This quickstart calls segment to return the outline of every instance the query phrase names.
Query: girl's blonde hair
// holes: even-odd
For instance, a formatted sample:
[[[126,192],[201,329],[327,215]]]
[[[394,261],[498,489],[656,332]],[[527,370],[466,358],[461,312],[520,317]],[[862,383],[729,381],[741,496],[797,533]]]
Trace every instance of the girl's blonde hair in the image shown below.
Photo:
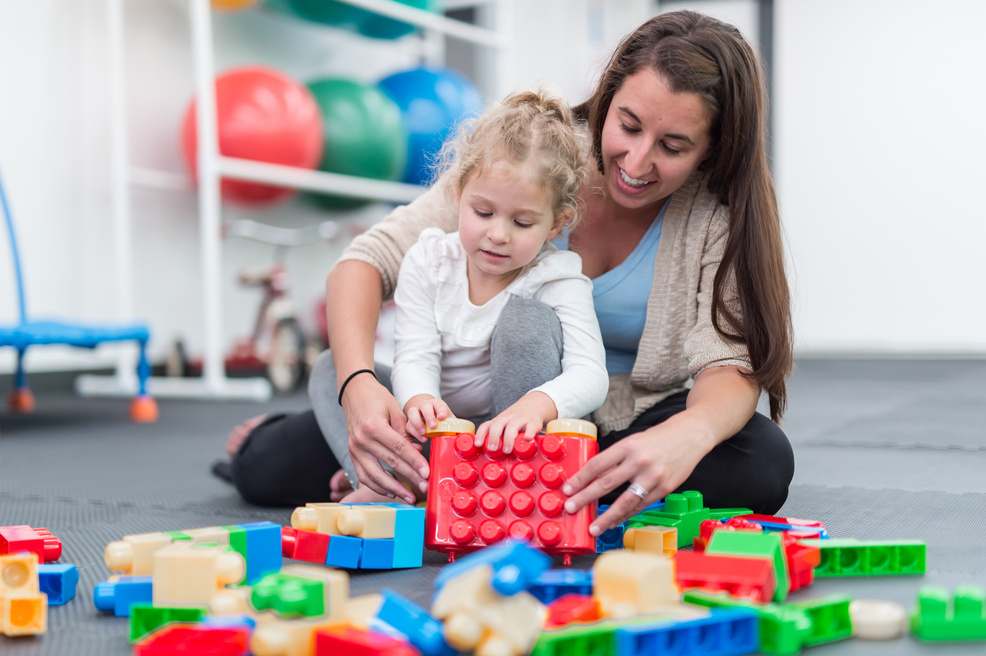
[[[580,193],[587,184],[590,176],[589,155],[591,144],[588,134],[576,127],[570,107],[560,98],[539,90],[513,93],[500,103],[493,104],[480,116],[461,125],[456,138],[448,140],[442,148],[439,170],[448,176],[450,195],[459,192],[473,175],[486,173],[495,163],[506,160],[516,164],[533,163],[536,180],[553,194],[552,210],[555,220],[566,214],[570,230],[576,225],[582,216]]]

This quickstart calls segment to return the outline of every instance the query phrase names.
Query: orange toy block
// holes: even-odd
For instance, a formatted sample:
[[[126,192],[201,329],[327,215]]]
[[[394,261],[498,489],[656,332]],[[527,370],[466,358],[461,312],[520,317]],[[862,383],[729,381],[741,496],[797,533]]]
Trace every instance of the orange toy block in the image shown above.
[[[37,554],[31,552],[0,556],[0,633],[11,636],[44,634],[47,628],[47,596],[39,590],[38,559]]]
[[[110,542],[104,550],[104,562],[109,570],[135,576],[152,575],[154,570],[154,554],[159,550],[172,544],[172,537],[161,532],[148,533],[123,536],[121,540]]]
[[[656,526],[643,526],[626,529],[623,538],[624,547],[629,550],[650,553],[663,556],[672,556],[677,550],[677,529],[672,527]]]
[[[224,586],[241,582],[245,576],[246,564],[244,558],[238,553],[221,548],[192,545],[182,541],[161,549],[154,554],[153,593],[153,603],[161,605],[208,605]]]
[[[607,617],[624,617],[632,615],[656,612],[665,607],[678,604],[679,596],[674,581],[672,561],[668,558],[648,553],[613,550],[601,554],[597,559],[593,568],[593,596],[599,600],[603,615]]]

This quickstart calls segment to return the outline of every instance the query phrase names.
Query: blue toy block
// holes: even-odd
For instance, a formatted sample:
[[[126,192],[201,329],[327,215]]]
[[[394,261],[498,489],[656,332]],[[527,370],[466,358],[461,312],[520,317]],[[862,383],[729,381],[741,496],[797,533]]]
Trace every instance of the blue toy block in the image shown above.
[[[605,531],[596,538],[596,553],[599,554],[611,550],[624,548],[623,541],[624,535],[628,524],[625,522]]]
[[[122,576],[115,581],[104,581],[96,584],[93,593],[94,603],[97,609],[103,612],[113,612],[116,617],[130,617],[132,605],[136,603],[152,603],[152,584],[153,578],[150,574],[143,576]]]
[[[552,569],[544,572],[531,584],[528,590],[531,594],[544,604],[548,604],[567,594],[578,594],[591,596],[593,588],[592,570],[564,569]]]
[[[385,589],[381,591],[383,602],[377,613],[377,619],[402,635],[425,656],[456,656],[457,652],[444,640],[442,623],[432,617],[421,607],[390,589]]]
[[[397,510],[395,520],[395,541],[392,568],[400,568],[421,567],[424,549],[425,509],[401,504],[393,504]]]
[[[351,569],[356,569],[360,566],[361,555],[364,540],[360,538],[350,536],[332,535],[329,541],[329,546],[325,564],[332,567]]]
[[[818,539],[829,539],[829,535],[826,529],[818,527],[760,521],[751,519],[750,521],[763,527],[764,530],[770,532],[778,532],[790,530],[794,530],[808,532],[814,532],[818,534]]]
[[[237,614],[233,615],[210,615],[202,619],[201,625],[216,628],[246,628],[251,631],[256,628],[256,620],[248,615],[242,614]]]
[[[360,557],[359,567],[362,569],[392,569],[395,553],[395,539],[363,539],[362,550]]]
[[[252,585],[268,574],[280,572],[282,562],[281,539],[281,525],[267,521],[236,525],[245,532],[246,542],[246,576],[244,582],[248,585]]]
[[[435,590],[439,590],[448,581],[471,569],[483,565],[489,565],[493,570],[492,587],[501,594],[510,596],[527,589],[532,582],[551,566],[551,558],[525,541],[509,539],[495,545],[470,554],[443,568],[435,580]]]
[[[37,568],[39,579],[40,591],[46,593],[48,597],[48,606],[54,606],[63,605],[75,597],[79,576],[78,570],[74,564],[39,564]]]
[[[674,654],[678,656],[739,656],[758,652],[760,647],[758,614],[751,610],[737,608],[726,610],[714,610],[709,617],[678,622],[660,621],[654,623],[634,624],[621,627],[614,632],[617,648],[615,652],[621,656],[648,656],[654,654]]]

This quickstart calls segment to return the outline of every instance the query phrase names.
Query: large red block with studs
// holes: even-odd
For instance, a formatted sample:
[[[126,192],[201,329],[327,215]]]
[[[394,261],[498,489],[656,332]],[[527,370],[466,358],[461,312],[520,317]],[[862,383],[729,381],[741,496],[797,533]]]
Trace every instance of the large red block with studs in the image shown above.
[[[562,556],[568,563],[573,555],[595,553],[595,540],[587,530],[595,517],[595,505],[591,504],[577,513],[568,514],[563,507],[567,498],[561,491],[562,485],[599,451],[595,439],[565,435],[545,434],[531,438],[521,437],[516,440],[513,452],[508,454],[475,446],[473,434],[461,433],[456,435],[439,435],[431,438],[431,482],[426,509],[425,544],[427,548],[445,553],[453,560],[457,554],[470,552],[495,543],[507,537],[526,539],[547,553]]]

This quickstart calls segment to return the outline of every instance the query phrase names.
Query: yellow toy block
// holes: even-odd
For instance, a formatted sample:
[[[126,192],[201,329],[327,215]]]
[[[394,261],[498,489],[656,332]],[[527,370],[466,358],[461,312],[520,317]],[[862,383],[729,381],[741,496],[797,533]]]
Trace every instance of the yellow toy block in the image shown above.
[[[48,603],[46,593],[34,592],[7,593],[0,595],[0,632],[8,636],[37,635],[45,633],[47,628]],[[37,585],[37,574],[34,578],[35,586]]]
[[[296,508],[291,517],[291,524],[292,528],[314,531],[325,534],[336,535],[342,535],[337,525],[337,519],[349,506],[337,503],[309,503],[305,506]]]
[[[369,630],[370,623],[376,616],[383,602],[383,596],[377,592],[365,595],[351,598],[347,601],[344,615],[346,623],[358,628]]]
[[[104,550],[104,562],[109,570],[135,576],[153,574],[154,566],[154,554],[159,550],[172,544],[171,536],[159,532],[123,536],[121,540],[110,542]]]
[[[0,597],[11,595],[16,596],[24,596],[39,593],[38,556],[34,553],[19,553],[15,554],[0,556]]]
[[[624,617],[638,614],[655,612],[662,607],[678,604],[679,596],[675,585],[671,559],[649,553],[613,550],[601,554],[597,559],[593,568],[593,596],[598,599],[602,613],[607,617]]]
[[[221,547],[205,547],[182,541],[161,549],[154,554],[153,587],[152,599],[155,604],[166,605],[207,605],[225,585],[239,583],[245,576],[246,563],[241,555]]]
[[[491,586],[492,570],[489,565],[480,565],[445,583],[432,602],[431,613],[436,619],[444,620],[443,632],[447,642],[458,651],[474,651],[477,656],[518,656],[529,652],[543,625],[547,612],[544,606],[526,591],[508,597],[497,593]]]
[[[265,614],[264,618],[254,631],[250,640],[250,648],[252,656],[309,656],[312,652],[313,634],[316,629],[340,625],[340,621],[321,618],[314,621],[305,619],[298,619],[286,620],[278,618],[272,614]]]
[[[341,622],[345,620],[347,603],[349,598],[349,576],[347,572],[323,567],[306,565],[290,565],[282,567],[281,574],[319,580],[323,582],[324,596],[324,604],[327,612],[323,619]]]
[[[625,549],[641,552],[651,553],[671,557],[677,550],[677,529],[672,527],[656,526],[646,526],[642,527],[630,528],[625,531],[623,540]]]
[[[395,533],[396,508],[386,506],[360,505],[347,508],[337,519],[337,526],[340,534],[367,539],[394,539]]]
[[[182,530],[182,532],[190,537],[193,544],[210,543],[215,543],[220,546],[229,546],[230,542],[229,531],[217,526],[207,527]]]

